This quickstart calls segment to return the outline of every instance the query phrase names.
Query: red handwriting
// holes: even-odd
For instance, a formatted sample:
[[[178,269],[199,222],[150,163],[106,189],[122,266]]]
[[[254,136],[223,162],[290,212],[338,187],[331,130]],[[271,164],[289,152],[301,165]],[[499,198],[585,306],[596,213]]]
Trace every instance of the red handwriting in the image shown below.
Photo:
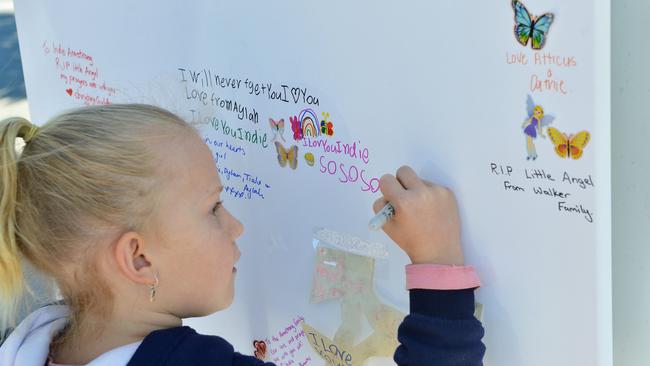
[[[550,52],[543,52],[539,51],[528,54],[526,50],[513,53],[506,52],[506,64],[511,65],[545,67],[547,68],[543,74],[538,71],[533,72],[530,77],[529,88],[530,92],[546,92],[566,95],[569,91],[565,80],[554,75],[554,68],[568,69],[577,67],[578,63],[575,56],[570,56],[554,54]]]
[[[557,79],[553,78],[553,74],[550,68],[546,73],[546,77],[541,77],[536,74],[531,75],[530,84],[530,91],[533,92],[546,92],[544,91],[560,93],[566,95],[567,93],[566,85],[565,81],[561,79]]]
[[[529,61],[530,61],[532,65],[548,67],[559,67],[570,68],[577,67],[577,62],[575,56],[565,56],[553,54],[549,52],[534,52],[531,57],[524,51],[519,51],[515,53],[506,52],[506,64],[528,65]]]
[[[101,80],[101,73],[99,67],[95,64],[95,60],[93,56],[84,50],[65,46],[61,43],[44,41],[42,47],[45,57],[51,57],[53,62],[53,66],[58,73],[58,77],[64,85],[63,91],[70,97],[84,105],[111,104],[111,99],[116,93],[116,89],[105,82]]]

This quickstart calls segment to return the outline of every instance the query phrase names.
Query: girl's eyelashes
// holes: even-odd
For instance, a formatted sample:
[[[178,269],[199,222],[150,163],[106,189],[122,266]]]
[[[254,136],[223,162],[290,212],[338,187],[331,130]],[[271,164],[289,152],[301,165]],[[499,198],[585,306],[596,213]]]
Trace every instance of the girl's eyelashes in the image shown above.
[[[218,201],[215,205],[212,210],[212,214],[216,216],[217,211],[222,205],[223,201]]]

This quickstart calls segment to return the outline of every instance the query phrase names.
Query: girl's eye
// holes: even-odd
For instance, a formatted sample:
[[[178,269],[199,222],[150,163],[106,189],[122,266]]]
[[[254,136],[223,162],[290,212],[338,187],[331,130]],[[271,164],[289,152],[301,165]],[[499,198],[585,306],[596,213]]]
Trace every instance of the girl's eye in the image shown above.
[[[213,207],[212,211],[213,215],[217,216],[216,215],[217,211],[222,205],[223,201],[219,201],[219,203],[218,201],[214,207]]]

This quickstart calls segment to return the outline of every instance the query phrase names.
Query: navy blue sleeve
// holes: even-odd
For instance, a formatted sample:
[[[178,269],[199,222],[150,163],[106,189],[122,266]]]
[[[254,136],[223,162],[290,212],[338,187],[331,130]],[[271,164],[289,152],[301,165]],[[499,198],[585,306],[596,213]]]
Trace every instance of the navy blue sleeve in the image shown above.
[[[482,325],[474,316],[474,289],[458,290],[427,290],[415,289],[410,291],[410,314],[406,316],[398,330],[398,339],[400,344],[394,355],[395,362],[401,366],[431,365],[440,366],[466,366],[481,365],[485,349],[482,339],[484,332]]]
[[[235,352],[233,358],[232,365],[241,366],[276,366],[274,363],[264,362],[260,360],[253,356],[245,355]]]

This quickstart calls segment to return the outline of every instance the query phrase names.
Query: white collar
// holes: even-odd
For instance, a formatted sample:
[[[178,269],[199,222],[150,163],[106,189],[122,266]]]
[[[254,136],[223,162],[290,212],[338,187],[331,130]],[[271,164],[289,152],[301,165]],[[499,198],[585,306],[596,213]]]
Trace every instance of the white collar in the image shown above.
[[[69,308],[64,305],[48,305],[35,311],[25,318],[4,342],[0,348],[0,365],[29,366],[46,364],[51,341],[54,335],[64,328],[68,320]],[[126,365],[140,345],[141,341],[111,349],[86,365],[88,366]]]

